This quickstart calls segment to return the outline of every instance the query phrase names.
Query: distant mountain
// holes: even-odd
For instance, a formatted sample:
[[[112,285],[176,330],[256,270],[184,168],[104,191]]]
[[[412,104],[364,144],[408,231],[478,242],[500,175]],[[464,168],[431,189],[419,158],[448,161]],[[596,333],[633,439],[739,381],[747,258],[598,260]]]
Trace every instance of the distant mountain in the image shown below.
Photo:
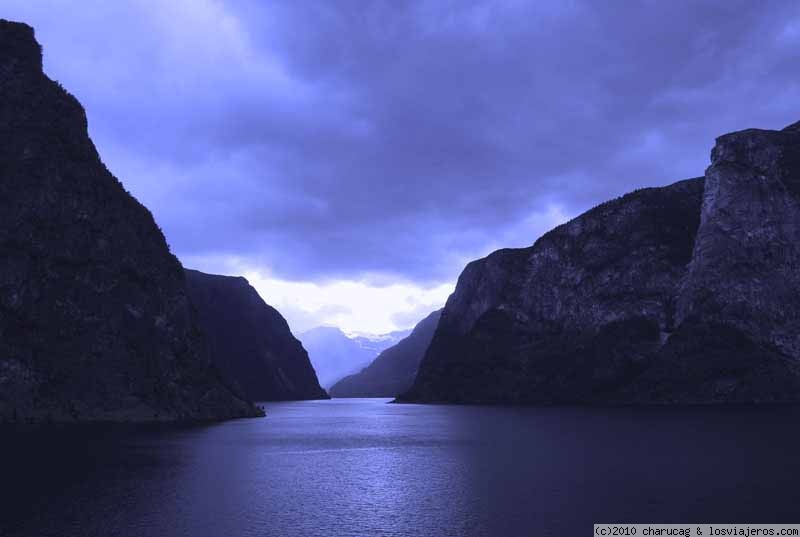
[[[411,330],[406,330],[377,335],[359,334],[346,334],[338,328],[327,326],[320,326],[305,332],[298,336],[306,349],[322,386],[329,387],[342,378],[358,371],[367,365],[382,351],[398,342],[409,334]]]
[[[393,346],[386,349],[365,368],[358,373],[343,378],[330,388],[331,397],[394,397],[408,390],[413,383],[419,365],[434,335],[442,310],[437,310],[418,323],[410,334]]]
[[[411,329],[406,329],[382,334],[352,333],[346,334],[346,336],[357,343],[362,348],[378,354],[385,349],[395,344],[407,336],[411,333]]]
[[[705,176],[664,187],[642,189],[601,205],[540,237],[530,248],[500,250],[466,266],[447,304],[412,388],[398,399],[416,402],[694,404],[800,402],[800,122],[779,131],[750,129],[718,137]]]
[[[221,383],[207,356],[203,337],[187,294],[185,276],[179,261],[172,255],[150,212],[128,193],[103,164],[87,132],[87,117],[78,100],[42,72],[42,51],[28,25],[0,20],[0,271],[0,421],[110,421],[119,422],[208,420],[259,415],[260,411]]]
[[[214,275],[186,269],[189,297],[198,310],[198,317],[209,347],[211,358],[227,382],[250,400],[261,401],[310,399],[329,398],[320,386],[307,354],[299,341],[292,335],[287,323],[278,311],[266,304],[245,278]]]

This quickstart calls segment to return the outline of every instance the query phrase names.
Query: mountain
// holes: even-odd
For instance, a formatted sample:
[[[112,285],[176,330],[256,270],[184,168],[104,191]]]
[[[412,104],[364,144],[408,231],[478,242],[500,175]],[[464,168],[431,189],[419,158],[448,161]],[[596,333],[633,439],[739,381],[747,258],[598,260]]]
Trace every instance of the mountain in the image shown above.
[[[344,377],[358,371],[369,364],[380,352],[396,343],[409,334],[409,331],[398,331],[380,335],[356,334],[347,335],[337,327],[321,326],[305,332],[298,336],[307,350],[318,376],[320,383],[323,387],[328,387]]]
[[[800,401],[800,122],[781,131],[751,129],[718,137],[706,176],[661,188],[643,189],[597,207],[544,235],[530,248],[498,251],[466,266],[446,307],[412,388],[398,399],[402,401],[514,403],[671,403],[692,404]]]
[[[356,374],[345,377],[331,387],[330,392],[333,397],[394,397],[408,390],[412,385],[420,363],[434,335],[442,310],[437,310],[418,323],[407,337],[382,352],[365,368]]]
[[[292,334],[287,323],[277,310],[266,304],[245,278],[213,275],[187,269],[186,274],[190,299],[197,309],[199,321],[208,342],[211,358],[228,384],[238,389],[247,399],[259,401],[282,400],[319,399],[329,398],[320,386],[316,374],[302,345]]]
[[[85,111],[74,97],[43,74],[41,49],[30,26],[0,19],[0,295],[0,421],[152,421],[207,420],[259,415],[261,411],[226,388],[208,359],[205,344],[187,295],[184,273],[148,210],[135,200],[103,165],[88,135]]]
[[[356,342],[360,347],[373,353],[378,354],[385,349],[395,344],[412,333],[410,329],[400,330],[382,334],[373,334],[357,332],[346,334],[346,337]]]

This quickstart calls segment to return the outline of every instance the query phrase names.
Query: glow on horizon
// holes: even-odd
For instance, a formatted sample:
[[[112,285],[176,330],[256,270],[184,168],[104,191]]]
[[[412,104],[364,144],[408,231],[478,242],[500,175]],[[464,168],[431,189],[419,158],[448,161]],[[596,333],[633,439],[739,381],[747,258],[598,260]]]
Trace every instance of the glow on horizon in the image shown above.
[[[380,284],[374,281],[387,282],[386,276],[373,279],[366,277],[327,279],[319,281],[281,279],[258,266],[246,257],[221,254],[211,255],[178,255],[186,266],[210,273],[245,277],[265,301],[283,315],[295,335],[318,326],[334,326],[349,334],[380,334],[411,328],[430,313],[444,306],[449,296],[455,289],[455,280],[426,286],[405,280],[396,283]],[[541,211],[532,211],[524,218],[505,229],[503,233],[496,236],[485,250],[463,258],[453,258],[453,272],[456,276],[468,262],[499,248],[529,246],[535,239],[556,226],[569,220],[571,216],[560,205],[550,203]]]
[[[288,280],[276,277],[264,269],[256,267],[245,258],[226,255],[194,256],[189,255],[178,255],[185,266],[213,274],[245,277],[266,303],[278,310],[287,321],[295,336],[316,326],[334,326],[349,334],[380,334],[411,328],[430,313],[442,307],[455,288],[455,281],[434,284],[427,286],[406,281],[385,284],[376,282],[366,277],[349,279],[345,278],[317,281]]]
[[[373,286],[363,281],[341,280],[322,283],[290,281],[266,277],[255,271],[245,271],[244,275],[265,301],[280,311],[287,320],[295,335],[315,326],[326,325],[338,327],[346,332],[379,334],[412,327],[427,314],[443,306],[455,286],[453,282],[427,288],[412,284],[400,283],[383,286]]]

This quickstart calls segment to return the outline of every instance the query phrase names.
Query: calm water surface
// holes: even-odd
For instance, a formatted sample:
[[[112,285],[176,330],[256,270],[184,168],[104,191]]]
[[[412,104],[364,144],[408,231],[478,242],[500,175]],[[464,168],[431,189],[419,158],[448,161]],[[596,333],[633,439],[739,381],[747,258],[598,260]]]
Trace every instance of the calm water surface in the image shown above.
[[[268,418],[181,429],[88,428],[54,431],[2,429],[0,536],[277,536],[590,536],[592,522],[800,522],[800,408],[719,409],[709,408],[656,409],[526,408],[394,405],[375,399],[267,404]]]

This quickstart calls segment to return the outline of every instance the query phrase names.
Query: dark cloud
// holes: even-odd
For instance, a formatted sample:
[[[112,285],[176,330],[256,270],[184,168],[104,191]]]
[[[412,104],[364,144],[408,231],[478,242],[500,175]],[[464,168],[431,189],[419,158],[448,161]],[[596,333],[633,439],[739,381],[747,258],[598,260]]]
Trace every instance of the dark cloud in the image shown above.
[[[334,2],[138,2],[89,5],[80,13],[71,2],[48,4],[13,2],[7,16],[31,22],[44,46],[47,71],[75,93],[87,107],[92,133],[110,168],[153,212],[181,257],[232,256],[287,280],[316,280],[339,278],[405,279],[423,284],[454,279],[465,261],[503,245],[524,246],[558,220],[636,187],[663,184],[703,173],[715,135],[747,127],[779,128],[800,118],[798,70],[800,63],[800,5],[795,2],[472,1],[372,2],[338,0]]]

